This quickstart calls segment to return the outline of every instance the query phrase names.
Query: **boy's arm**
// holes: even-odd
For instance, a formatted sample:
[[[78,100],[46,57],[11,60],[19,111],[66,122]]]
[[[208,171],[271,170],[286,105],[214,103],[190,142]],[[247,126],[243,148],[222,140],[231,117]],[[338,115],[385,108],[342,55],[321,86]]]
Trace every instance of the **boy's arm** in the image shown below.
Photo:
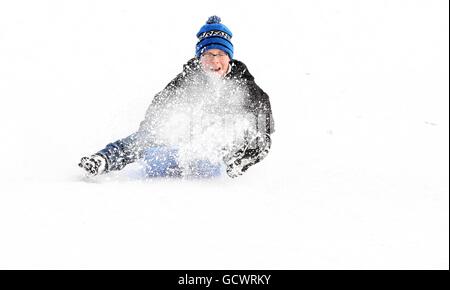
[[[236,177],[243,174],[247,169],[263,160],[268,154],[272,144],[271,134],[275,132],[271,107],[268,95],[251,79],[248,83],[250,98],[249,110],[255,113],[254,114],[256,119],[256,134],[251,138],[245,141],[241,147],[224,157],[224,161],[227,167],[227,172],[230,177]]]
[[[147,148],[154,144],[155,139],[152,133],[154,128],[158,121],[158,112],[171,98],[176,89],[180,87],[187,78],[195,69],[198,65],[195,59],[191,59],[188,63],[183,66],[183,72],[178,75],[160,92],[154,97],[146,112],[145,119],[140,123],[139,130],[127,137],[108,144],[106,147],[90,157],[83,157],[79,165],[91,176],[115,170],[120,170],[129,164],[141,158]]]

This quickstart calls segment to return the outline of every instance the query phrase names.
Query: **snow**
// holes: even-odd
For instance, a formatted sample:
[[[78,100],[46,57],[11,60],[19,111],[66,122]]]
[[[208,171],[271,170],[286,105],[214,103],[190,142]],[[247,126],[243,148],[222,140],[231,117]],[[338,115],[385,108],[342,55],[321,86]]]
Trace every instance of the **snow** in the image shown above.
[[[448,104],[448,1],[439,0],[425,1],[259,1],[257,12],[253,3],[231,0],[221,4],[204,1],[165,1],[157,6],[147,1],[1,1],[0,7],[0,111],[2,165],[0,171],[0,269],[395,269],[449,269]],[[138,127],[153,96],[181,71],[182,66],[194,53],[197,31],[213,13],[219,15],[234,34],[235,58],[245,62],[258,83],[271,97],[276,128],[271,151],[265,160],[237,179],[144,180],[139,178],[139,164],[130,165],[124,171],[90,180],[83,177],[77,165],[80,158],[134,132]]]
[[[181,84],[174,92],[169,101],[163,102],[150,112],[146,114],[146,119],[140,126],[151,132],[151,136],[144,136],[147,140],[146,145],[151,141],[155,144],[159,144],[176,149],[179,164],[187,165],[193,161],[206,160],[219,163],[223,160],[224,153],[229,152],[234,148],[239,147],[245,142],[246,136],[250,139],[256,135],[256,118],[251,114],[243,111],[245,96],[249,94],[239,81],[225,79],[209,72],[206,78],[196,75],[190,78],[190,82]],[[181,166],[187,169],[188,166]]]

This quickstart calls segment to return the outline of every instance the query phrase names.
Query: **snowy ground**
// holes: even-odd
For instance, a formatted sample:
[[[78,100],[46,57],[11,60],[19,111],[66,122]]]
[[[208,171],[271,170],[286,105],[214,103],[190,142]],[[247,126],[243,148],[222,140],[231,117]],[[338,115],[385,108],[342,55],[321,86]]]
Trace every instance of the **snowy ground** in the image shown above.
[[[252,2],[165,1],[157,6],[147,1],[0,1],[0,111],[2,164],[0,172],[0,268],[153,269],[449,269],[448,104],[448,1],[355,1],[260,1],[256,8]],[[235,57],[245,62],[261,87],[270,95],[276,126],[272,151],[266,159],[239,179],[191,180],[144,180],[137,178],[138,163],[119,173],[91,180],[84,179],[76,165],[81,156],[95,152],[111,141],[124,137],[136,130],[154,94],[163,88],[181,69],[182,64],[193,56],[197,31],[211,14],[218,14],[234,34]]]

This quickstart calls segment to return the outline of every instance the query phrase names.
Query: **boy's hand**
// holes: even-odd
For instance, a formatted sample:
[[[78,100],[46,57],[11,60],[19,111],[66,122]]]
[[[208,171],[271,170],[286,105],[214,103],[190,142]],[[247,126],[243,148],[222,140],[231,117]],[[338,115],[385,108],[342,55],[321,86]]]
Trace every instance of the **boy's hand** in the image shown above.
[[[247,143],[240,148],[231,154],[228,155],[223,158],[224,162],[226,166],[226,171],[229,177],[234,178],[240,176],[247,170],[249,166],[247,166],[249,162],[244,156],[247,148]]]
[[[227,166],[226,171],[229,177],[234,178],[235,178],[242,175],[249,167],[249,163],[248,160],[244,159],[240,160],[237,160],[234,162],[227,164]]]
[[[232,179],[241,175],[251,166],[255,164],[264,159],[268,152],[271,145],[271,140],[269,135],[264,135],[258,134],[257,136],[250,140],[250,142],[246,142],[239,148],[233,152],[224,156],[223,160],[227,167],[226,172]]]
[[[106,168],[106,162],[105,158],[100,155],[92,155],[89,157],[82,157],[79,164],[78,165],[86,171],[87,175],[91,177],[95,176],[104,172]]]

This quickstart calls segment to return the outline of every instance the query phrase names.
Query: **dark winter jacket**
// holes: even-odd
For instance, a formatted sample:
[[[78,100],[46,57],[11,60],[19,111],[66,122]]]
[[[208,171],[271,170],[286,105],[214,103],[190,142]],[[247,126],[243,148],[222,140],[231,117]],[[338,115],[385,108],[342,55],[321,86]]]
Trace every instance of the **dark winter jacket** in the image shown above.
[[[195,58],[188,61],[183,67],[183,71],[174,79],[160,92],[155,96],[151,104],[147,110],[145,119],[141,123],[138,131],[127,137],[109,144],[102,150],[96,153],[106,158],[107,162],[106,171],[119,170],[128,164],[142,158],[145,149],[154,145],[151,137],[152,133],[152,121],[158,108],[165,104],[173,98],[176,90],[183,86],[185,83],[193,81],[193,75],[199,75],[202,69],[198,59]],[[271,144],[270,134],[274,133],[274,125],[270,102],[267,94],[255,83],[254,78],[248,70],[245,64],[237,60],[231,60],[231,71],[224,77],[238,82],[247,89],[248,94],[244,103],[244,107],[247,112],[253,114],[257,120],[258,132],[260,132],[260,139],[255,146],[251,147],[246,146],[245,157],[250,160],[244,171],[250,166],[262,160],[267,154]]]

